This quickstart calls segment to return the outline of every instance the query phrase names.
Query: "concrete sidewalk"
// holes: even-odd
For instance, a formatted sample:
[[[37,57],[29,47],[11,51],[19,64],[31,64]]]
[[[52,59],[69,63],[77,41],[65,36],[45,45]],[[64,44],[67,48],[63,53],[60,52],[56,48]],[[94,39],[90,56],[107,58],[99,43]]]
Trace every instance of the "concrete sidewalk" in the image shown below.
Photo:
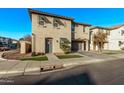
[[[21,61],[0,61],[0,78],[5,77],[11,76],[24,75],[39,75],[44,72],[41,72],[41,67],[42,69],[45,65],[46,67],[46,69],[50,67],[52,65],[53,68],[55,63],[58,67],[62,65],[65,67],[73,66],[82,65],[97,63],[105,62],[110,60],[114,60],[122,58],[124,58],[123,55],[117,55],[120,57],[116,58],[118,57],[111,57],[108,59],[109,58],[105,59],[98,59],[90,57],[86,57],[86,56],[81,58],[77,58],[65,59],[60,59],[62,60],[58,59],[55,55],[47,55],[49,60],[50,61],[41,61],[43,62],[39,61],[41,62],[33,61],[23,61],[25,62]]]
[[[47,56],[49,61],[53,62],[54,61],[60,61],[59,57],[58,59],[54,54],[46,54],[46,56]]]

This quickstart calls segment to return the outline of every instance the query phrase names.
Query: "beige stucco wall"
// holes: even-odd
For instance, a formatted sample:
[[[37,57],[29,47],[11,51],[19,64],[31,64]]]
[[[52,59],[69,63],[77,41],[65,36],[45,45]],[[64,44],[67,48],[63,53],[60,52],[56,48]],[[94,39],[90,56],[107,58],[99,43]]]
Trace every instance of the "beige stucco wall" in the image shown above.
[[[121,35],[121,31],[124,30],[124,26],[121,27],[117,29],[110,30],[110,35],[108,36],[109,46],[109,50],[121,50],[122,47],[124,47],[124,45],[123,43],[120,47],[119,45],[119,41],[124,42],[124,35]]]
[[[81,40],[82,42],[82,51],[84,51],[84,47],[86,47],[86,51],[90,50],[89,49],[89,40],[88,42],[89,38],[89,33],[90,29],[89,31],[90,27],[88,26],[86,26],[80,24],[76,24],[74,28],[74,33],[73,31],[74,35],[73,39],[77,40]],[[85,31],[82,30],[84,30],[84,26],[85,27]],[[86,44],[84,44],[85,41]]]
[[[20,41],[20,45],[21,45],[20,49],[20,53],[23,54],[27,53],[26,52],[26,42],[24,41]]]
[[[84,26],[82,25],[77,24],[79,25],[77,26],[75,26],[75,32],[74,30],[75,34],[75,39],[80,39],[78,38],[82,39],[86,39],[89,40],[89,26],[85,26],[85,32],[83,32],[83,30]]]
[[[60,48],[60,38],[67,38],[71,43],[71,22],[70,20],[60,19],[65,25],[63,26],[61,25],[59,29],[54,27],[53,24],[53,17],[50,17],[46,16],[47,18],[51,23],[47,23],[45,28],[44,26],[38,24],[39,20],[38,19],[38,14],[32,14],[32,34],[33,32],[34,36],[32,36],[32,52],[36,52],[45,53],[45,38],[49,37],[52,38],[53,38],[53,42],[52,43],[53,47],[52,52],[55,53],[63,53],[63,52]]]
[[[31,48],[31,42],[25,41],[20,41],[20,52],[21,54],[25,54],[29,52],[28,49]]]

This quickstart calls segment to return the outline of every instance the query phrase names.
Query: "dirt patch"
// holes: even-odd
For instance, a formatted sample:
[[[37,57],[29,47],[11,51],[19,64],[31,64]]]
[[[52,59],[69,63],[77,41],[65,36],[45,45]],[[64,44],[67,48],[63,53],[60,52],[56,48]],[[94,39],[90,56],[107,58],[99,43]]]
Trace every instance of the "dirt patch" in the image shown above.
[[[5,52],[3,58],[8,59],[16,59],[16,60],[23,57],[30,57],[31,55],[31,53],[25,54],[20,54],[20,52],[18,51],[14,51],[10,52]]]

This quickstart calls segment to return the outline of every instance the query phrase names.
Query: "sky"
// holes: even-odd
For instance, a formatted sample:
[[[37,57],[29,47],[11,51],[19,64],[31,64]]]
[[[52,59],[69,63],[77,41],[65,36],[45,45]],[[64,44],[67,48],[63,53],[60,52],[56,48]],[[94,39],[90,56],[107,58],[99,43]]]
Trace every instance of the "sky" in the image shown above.
[[[124,8],[33,8],[34,10],[38,10],[50,13],[52,13],[65,16],[74,18],[74,21],[79,22],[95,25],[93,26],[100,26],[107,27],[120,24],[124,24]],[[18,39],[26,35],[31,35],[31,21],[28,13],[28,9],[24,8],[0,8],[0,36],[9,37],[9,38]]]

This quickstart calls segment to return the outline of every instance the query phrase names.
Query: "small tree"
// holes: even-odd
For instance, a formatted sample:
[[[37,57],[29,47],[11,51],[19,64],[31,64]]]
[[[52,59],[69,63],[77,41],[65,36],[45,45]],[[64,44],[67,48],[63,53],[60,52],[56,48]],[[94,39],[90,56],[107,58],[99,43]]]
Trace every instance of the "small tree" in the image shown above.
[[[95,50],[97,45],[98,49],[98,52],[102,52],[103,48],[104,50],[104,45],[106,41],[107,35],[107,34],[101,31],[98,31],[95,35],[94,33],[93,40],[93,45]]]
[[[21,38],[18,40],[23,40],[31,42],[31,36],[30,35],[26,35]]]
[[[60,47],[64,52],[66,54],[71,52],[71,49],[69,40],[66,38],[61,38],[60,41]]]

